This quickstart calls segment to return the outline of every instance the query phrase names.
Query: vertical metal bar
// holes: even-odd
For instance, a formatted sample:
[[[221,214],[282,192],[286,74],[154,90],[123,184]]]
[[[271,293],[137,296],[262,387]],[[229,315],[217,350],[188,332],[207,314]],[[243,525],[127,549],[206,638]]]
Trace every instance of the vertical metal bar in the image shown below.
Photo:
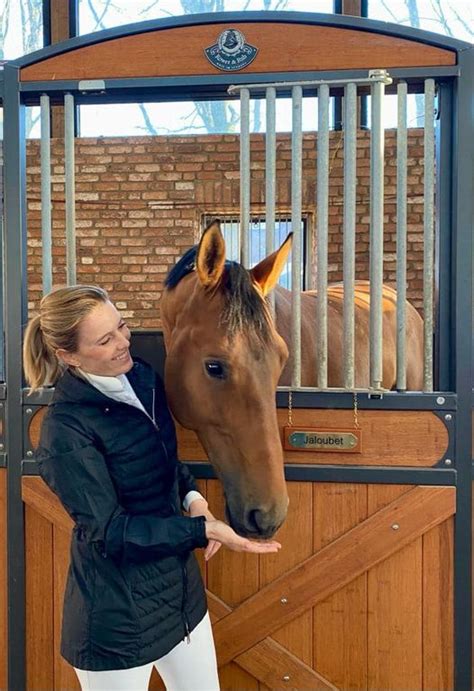
[[[265,247],[267,256],[274,251],[275,243],[275,219],[276,197],[276,90],[273,86],[266,89],[266,140],[266,190],[265,194],[266,208],[265,226],[266,230],[266,234]],[[274,312],[275,297],[273,291],[269,298],[270,306],[273,314]]]
[[[301,287],[302,248],[301,235],[302,203],[302,86],[294,86],[292,90],[292,158],[291,177],[292,181],[291,200],[292,207],[291,218],[293,235],[292,256],[292,353],[293,357],[292,386],[296,387],[301,385]]]
[[[382,119],[382,113],[383,97],[385,88],[383,83],[377,82],[371,87],[371,118],[372,122],[371,137],[371,157],[370,164],[371,174],[370,243],[370,386],[376,390],[382,387],[383,372],[382,329],[383,323],[382,319],[383,263],[383,238],[384,226],[383,222],[384,208],[384,131]]]
[[[355,239],[356,217],[356,172],[357,150],[357,89],[355,84],[351,83],[345,87],[344,102],[344,177],[343,264],[344,297],[343,314],[343,331],[344,335],[343,350],[344,385],[348,389],[354,389],[354,307],[355,285]]]
[[[249,244],[250,222],[250,114],[249,110],[250,100],[250,94],[249,89],[243,88],[240,93],[241,124],[240,127],[240,173],[241,177],[240,182],[240,230],[241,262],[245,267],[249,268]]]
[[[425,108],[424,131],[424,246],[423,269],[423,299],[424,321],[424,370],[423,385],[424,391],[429,392],[433,390],[433,312],[434,302],[433,298],[434,290],[434,168],[435,162],[434,139],[434,106],[435,84],[433,79],[426,79],[425,84]]]
[[[67,273],[67,285],[74,285],[76,282],[76,248],[75,225],[75,158],[74,145],[75,141],[74,134],[74,99],[72,95],[68,93],[64,95],[65,140],[65,193],[66,215],[66,251]]]
[[[397,124],[397,224],[396,228],[397,244],[397,276],[396,280],[397,292],[397,354],[396,358],[397,366],[397,390],[402,391],[406,390],[406,309],[407,255],[407,82],[400,82],[397,87],[397,111],[398,115]]]
[[[5,303],[9,308],[5,310],[6,344],[6,379],[7,387],[5,440],[8,456],[7,487],[7,528],[8,622],[8,689],[26,689],[25,634],[25,561],[23,507],[21,494],[22,456],[22,412],[21,401],[22,379],[22,326],[27,320],[26,307],[27,276],[26,267],[26,159],[24,106],[20,103],[18,67],[6,64],[4,68],[4,145],[5,180],[4,184],[5,202]]]
[[[42,240],[42,249],[43,295],[49,293],[52,288],[52,250],[51,227],[51,151],[50,128],[50,100],[48,94],[42,94],[40,99],[41,115],[41,140],[40,149],[41,171],[41,218]]]
[[[450,274],[452,262],[452,177],[451,173],[453,162],[452,158],[453,134],[453,84],[441,82],[438,86],[438,119],[435,133],[436,143],[436,209],[435,218],[436,226],[435,239],[437,244],[435,252],[436,263],[435,274],[436,293],[435,298],[436,311],[435,372],[434,389],[441,391],[452,391],[454,387],[454,358],[452,354],[452,291]]]
[[[317,366],[317,386],[322,389],[327,388],[328,344],[327,333],[327,296],[328,274],[328,209],[329,187],[329,85],[321,85],[318,90],[318,128],[317,151],[317,230],[316,234],[317,252],[317,261],[316,344]]]
[[[456,82],[454,117],[453,166],[447,174],[451,176],[453,193],[453,264],[456,273],[452,274],[454,315],[453,352],[455,359],[455,388],[457,403],[455,438],[457,481],[454,550],[454,644],[455,650],[454,677],[454,689],[472,689],[472,465],[472,431],[471,390],[473,378],[473,278],[474,266],[472,222],[474,215],[474,189],[472,171],[472,162],[474,154],[474,132],[472,112],[472,95],[474,91],[474,46],[458,51],[457,57],[461,75]]]

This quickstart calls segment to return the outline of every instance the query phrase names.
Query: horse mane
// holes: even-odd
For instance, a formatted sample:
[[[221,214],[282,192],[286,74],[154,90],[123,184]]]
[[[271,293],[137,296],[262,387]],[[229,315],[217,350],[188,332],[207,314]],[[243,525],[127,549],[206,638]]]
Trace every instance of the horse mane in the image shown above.
[[[266,302],[259,294],[253,285],[249,272],[238,262],[226,260],[225,264],[224,273],[219,287],[224,297],[224,307],[221,317],[221,323],[226,325],[229,336],[233,336],[238,332],[246,331],[257,337],[259,341],[266,342],[270,334],[270,317]],[[165,281],[165,287],[170,290],[176,287],[184,277],[194,271],[197,252],[197,245],[188,250],[170,271]]]

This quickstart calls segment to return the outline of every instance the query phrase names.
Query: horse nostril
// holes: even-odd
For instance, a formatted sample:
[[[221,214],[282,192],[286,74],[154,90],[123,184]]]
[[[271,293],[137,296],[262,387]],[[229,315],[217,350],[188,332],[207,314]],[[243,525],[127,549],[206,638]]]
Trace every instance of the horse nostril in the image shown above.
[[[264,511],[257,509],[249,511],[246,516],[246,522],[245,520],[246,527],[249,533],[256,534],[263,539],[268,539],[275,533],[278,527],[275,523],[270,514]]]
[[[252,532],[256,532],[261,533],[261,526],[259,522],[259,517],[261,520],[261,511],[257,510],[250,510],[247,515],[247,521],[246,521],[248,529],[252,531]]]

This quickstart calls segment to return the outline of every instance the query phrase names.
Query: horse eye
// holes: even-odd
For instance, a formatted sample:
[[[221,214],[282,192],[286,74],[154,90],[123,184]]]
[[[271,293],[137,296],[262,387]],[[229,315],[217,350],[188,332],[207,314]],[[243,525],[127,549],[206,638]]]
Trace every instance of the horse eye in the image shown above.
[[[226,378],[226,372],[224,367],[222,363],[218,361],[206,361],[205,364],[205,368],[208,375],[213,378],[224,379]]]

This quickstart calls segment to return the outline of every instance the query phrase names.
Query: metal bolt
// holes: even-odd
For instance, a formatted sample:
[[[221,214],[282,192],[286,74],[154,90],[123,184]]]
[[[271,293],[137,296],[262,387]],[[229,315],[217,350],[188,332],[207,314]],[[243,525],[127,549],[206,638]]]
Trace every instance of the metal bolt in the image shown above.
[[[284,680],[282,681],[289,682],[290,680],[290,675],[286,674],[288,675],[284,675],[282,679]]]
[[[445,402],[445,398],[441,396],[439,396],[438,398],[437,396],[436,403],[439,405],[443,405]]]
[[[447,421],[451,421],[452,419],[452,415],[450,414],[446,414],[445,416],[445,420]]]
[[[32,414],[33,412],[32,408],[26,408],[26,411],[24,411],[28,414]]]
[[[4,448],[4,444],[2,443],[0,443],[0,450],[3,450]]]
[[[288,601],[286,597],[282,597],[280,600],[281,604],[287,604]]]
[[[450,459],[445,459],[445,465],[450,466],[452,465],[452,460]]]
[[[33,451],[29,450],[26,452],[26,456],[28,457],[32,457],[33,455]]]
[[[400,524],[396,524],[396,523],[391,526],[393,530],[398,530],[400,526],[398,525]]]

